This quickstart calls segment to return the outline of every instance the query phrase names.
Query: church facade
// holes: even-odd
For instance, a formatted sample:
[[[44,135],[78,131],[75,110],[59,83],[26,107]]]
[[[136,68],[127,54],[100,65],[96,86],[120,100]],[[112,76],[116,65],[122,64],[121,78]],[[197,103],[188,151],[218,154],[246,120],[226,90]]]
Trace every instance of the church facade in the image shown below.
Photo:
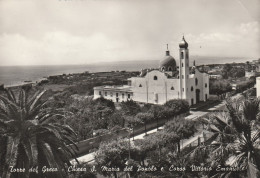
[[[136,77],[128,78],[128,85],[120,86],[104,86],[94,87],[94,99],[98,98],[102,96],[107,99],[110,99],[115,102],[120,102],[124,101],[131,100],[142,103],[163,104],[168,101],[174,99],[183,99],[189,102],[190,106],[201,101],[207,101],[209,94],[209,75],[205,73],[201,73],[196,67],[194,62],[192,67],[190,67],[189,60],[189,55],[188,44],[184,37],[179,45],[179,67],[177,67],[175,59],[170,55],[170,52],[167,47],[166,55],[160,62],[158,69],[150,69],[142,70],[140,75]]]

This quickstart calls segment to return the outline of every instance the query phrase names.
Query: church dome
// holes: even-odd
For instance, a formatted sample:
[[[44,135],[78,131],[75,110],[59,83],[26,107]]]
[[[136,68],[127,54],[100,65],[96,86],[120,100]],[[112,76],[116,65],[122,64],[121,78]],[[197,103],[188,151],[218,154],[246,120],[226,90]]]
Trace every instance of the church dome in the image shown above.
[[[180,49],[181,48],[183,48],[187,49],[188,48],[188,44],[185,40],[184,35],[182,39],[182,40],[179,44]]]
[[[166,51],[166,56],[160,61],[159,66],[160,70],[163,71],[172,71],[176,70],[176,63],[175,59],[171,56],[170,57],[170,52],[168,51]]]

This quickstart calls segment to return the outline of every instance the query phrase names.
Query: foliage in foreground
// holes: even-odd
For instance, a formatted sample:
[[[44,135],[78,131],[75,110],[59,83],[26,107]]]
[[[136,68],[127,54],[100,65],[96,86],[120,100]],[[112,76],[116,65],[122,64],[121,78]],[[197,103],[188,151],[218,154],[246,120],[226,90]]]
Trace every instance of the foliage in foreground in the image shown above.
[[[57,124],[54,120],[59,118],[63,118],[64,111],[46,107],[48,102],[47,100],[42,100],[45,91],[38,91],[32,96],[28,96],[28,91],[22,90],[19,91],[18,98],[11,90],[6,90],[5,94],[0,95],[0,133],[1,131],[0,140],[0,172],[2,176],[6,178],[15,177],[49,177],[62,178],[67,176],[66,169],[70,164],[70,159],[75,156],[75,144],[73,140],[76,138],[76,134],[69,126],[65,125]],[[19,168],[24,168],[26,172],[18,173],[10,173],[10,167]],[[42,169],[45,165],[48,168],[53,168],[58,170],[43,173]],[[29,171],[30,168],[38,168],[38,174]]]
[[[146,177],[156,176],[173,177],[230,177],[243,178],[247,177],[252,178],[259,177],[260,159],[260,131],[259,119],[260,113],[259,104],[260,100],[253,100],[244,99],[240,100],[228,100],[226,106],[228,112],[221,112],[211,114],[208,118],[203,120],[203,123],[207,125],[207,130],[212,136],[202,144],[189,151],[189,149],[179,149],[180,140],[191,137],[196,131],[194,123],[184,120],[177,120],[168,122],[163,130],[147,136],[142,140],[137,140],[129,145],[129,140],[124,139],[102,144],[95,157],[98,165],[104,165],[108,167],[113,166],[122,169],[125,167],[130,154],[131,165],[135,166],[136,169],[129,173],[131,176]],[[158,171],[137,171],[138,166],[145,167],[155,166]],[[185,165],[186,171],[167,171],[173,165],[180,168]],[[112,171],[107,174],[99,170],[101,174],[108,176],[114,175],[116,177],[121,174],[116,171]],[[192,166],[201,167],[207,171],[192,171]],[[163,166],[165,171],[158,170]],[[216,170],[219,166],[222,170],[220,171]],[[233,168],[238,171],[232,171]]]
[[[250,178],[259,177],[260,163],[260,134],[259,115],[260,111],[259,106],[260,101],[256,99],[248,100],[229,100],[226,105],[228,111],[223,113],[217,113],[212,115],[206,120],[208,123],[208,130],[212,132],[215,139],[210,145],[198,147],[194,152],[193,155],[199,155],[203,152],[208,155],[207,165],[214,166],[220,165],[224,167],[237,167],[242,170],[239,172],[226,171],[222,172],[216,172],[212,171],[211,174],[217,176],[231,176],[244,177],[246,176]]]

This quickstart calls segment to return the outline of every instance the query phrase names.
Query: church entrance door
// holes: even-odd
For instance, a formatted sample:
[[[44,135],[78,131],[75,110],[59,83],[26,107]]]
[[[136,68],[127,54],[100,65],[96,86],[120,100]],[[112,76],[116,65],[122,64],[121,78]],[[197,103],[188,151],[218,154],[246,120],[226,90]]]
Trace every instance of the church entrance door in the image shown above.
[[[196,103],[199,103],[200,101],[200,90],[198,89],[196,89]]]

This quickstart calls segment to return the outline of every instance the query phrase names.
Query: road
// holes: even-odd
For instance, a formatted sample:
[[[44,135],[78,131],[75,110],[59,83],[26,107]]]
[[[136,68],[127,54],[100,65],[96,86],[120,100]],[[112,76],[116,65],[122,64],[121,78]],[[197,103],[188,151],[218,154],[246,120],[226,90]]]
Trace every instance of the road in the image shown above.
[[[225,101],[224,101],[219,104],[208,109],[209,110],[204,112],[200,111],[191,111],[189,116],[185,117],[185,119],[195,120],[201,117],[203,117],[213,111],[223,110],[225,106]],[[203,134],[203,129],[199,129],[199,132],[195,133],[194,136],[188,139],[182,140],[181,147],[181,149],[192,143],[197,140],[198,140],[198,137],[202,138],[201,142],[205,141],[203,140],[205,132]],[[96,152],[93,152],[77,158],[80,163],[84,163],[88,162],[89,163],[93,163],[94,161],[94,153]],[[144,133],[134,137],[135,140],[140,139],[144,139],[145,133]],[[157,132],[157,129],[155,129],[148,131],[147,134],[151,134]],[[241,94],[238,94],[232,97],[234,99],[241,97]],[[72,164],[76,164],[75,160],[72,160],[71,162]],[[131,137],[131,141],[133,144],[133,137]],[[163,127],[159,127],[159,130],[163,129]]]

